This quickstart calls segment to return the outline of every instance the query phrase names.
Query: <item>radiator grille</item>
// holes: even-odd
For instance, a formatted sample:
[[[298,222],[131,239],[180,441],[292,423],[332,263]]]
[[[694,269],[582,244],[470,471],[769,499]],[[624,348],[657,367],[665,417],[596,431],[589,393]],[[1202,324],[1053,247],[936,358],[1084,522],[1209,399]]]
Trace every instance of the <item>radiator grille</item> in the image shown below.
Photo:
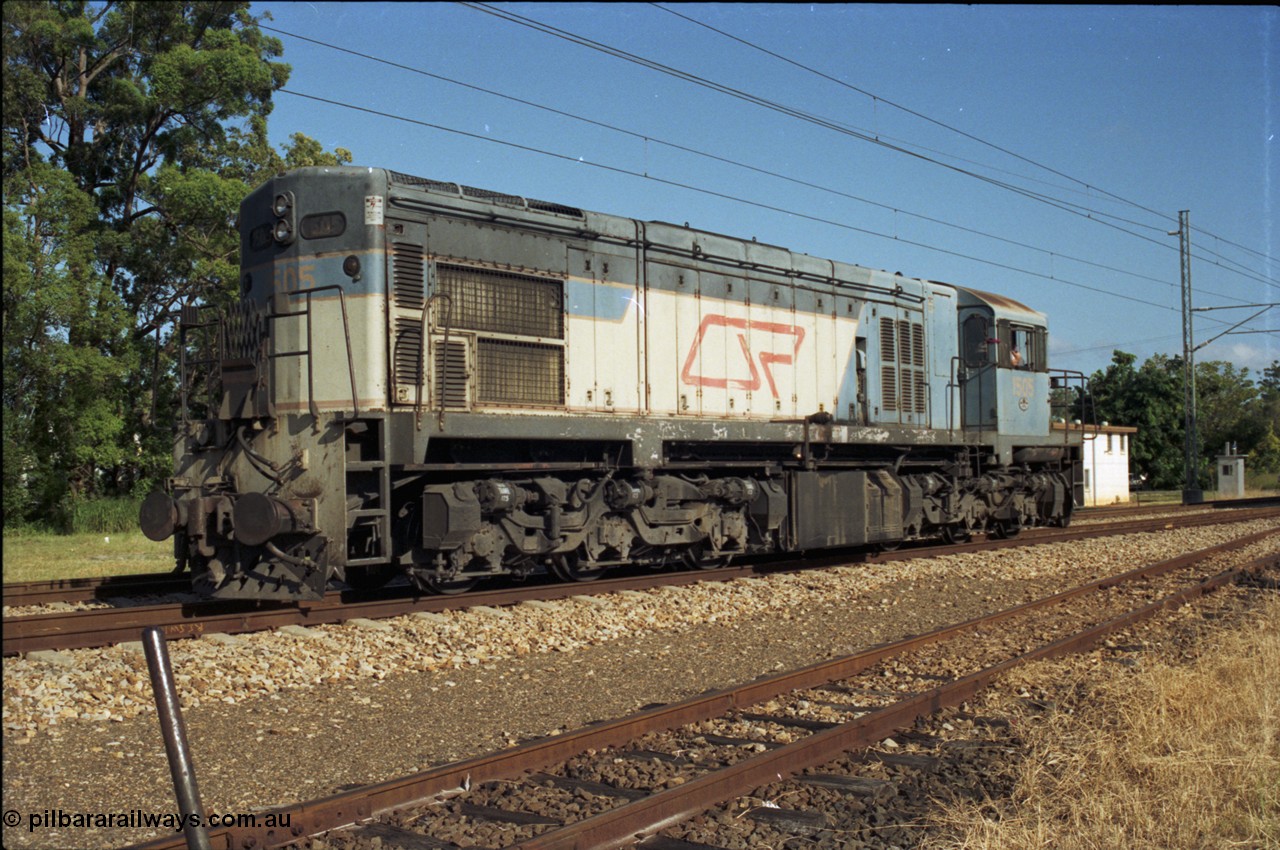
[[[486,332],[556,339],[564,339],[563,282],[559,280],[460,266],[439,264],[437,268],[437,292],[449,297],[452,306],[447,320],[452,328]],[[443,305],[437,305],[434,321],[436,327],[443,327],[447,315]]]
[[[561,346],[480,338],[477,342],[477,401],[485,403],[545,405],[550,406],[563,405],[564,399],[563,350]]]

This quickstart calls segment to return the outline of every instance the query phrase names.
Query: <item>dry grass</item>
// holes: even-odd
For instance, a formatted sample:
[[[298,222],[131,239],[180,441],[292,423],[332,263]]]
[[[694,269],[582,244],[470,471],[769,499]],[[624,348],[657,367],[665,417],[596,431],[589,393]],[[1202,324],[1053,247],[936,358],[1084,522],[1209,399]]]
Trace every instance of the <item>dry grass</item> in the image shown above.
[[[1021,766],[1022,773],[1013,800],[947,810],[941,837],[927,841],[923,847],[974,850],[1210,850],[1280,848],[1280,601],[1272,601],[1240,630],[1205,638],[1213,644],[1191,665],[1152,664],[1137,675],[1118,665],[1104,665],[1112,674],[1075,683],[1087,695],[1074,713],[1061,711],[1025,732],[1032,753]]]
[[[29,532],[5,532],[3,542],[3,581],[7,583],[28,581],[157,572],[167,572],[173,568],[173,540],[157,543],[147,539],[139,530],[108,534],[80,534],[64,535]]]

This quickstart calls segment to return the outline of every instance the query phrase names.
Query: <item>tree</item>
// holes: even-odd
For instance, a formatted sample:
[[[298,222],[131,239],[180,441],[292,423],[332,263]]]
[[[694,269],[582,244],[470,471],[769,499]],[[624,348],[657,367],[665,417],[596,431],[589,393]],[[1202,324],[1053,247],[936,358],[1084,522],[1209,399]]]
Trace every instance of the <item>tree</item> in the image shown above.
[[[263,34],[245,2],[28,2],[4,4],[4,292],[5,520],[18,513],[47,516],[69,497],[126,491],[168,467],[169,442],[150,429],[152,407],[163,415],[172,408],[170,323],[182,302],[227,303],[237,295],[238,239],[234,224],[240,201],[264,173],[295,161],[350,162],[346,150],[327,155],[315,141],[299,135],[279,154],[266,141],[272,94],[289,78],[280,42]],[[165,397],[149,398],[154,384]]]
[[[1280,432],[1280,359],[1265,368],[1258,384],[1260,399],[1256,408],[1258,425],[1259,429],[1264,432]]]
[[[1178,487],[1183,479],[1183,436],[1185,432],[1183,417],[1181,363],[1159,354],[1135,369],[1136,356],[1122,351],[1114,351],[1112,364],[1090,377],[1089,389],[1095,421],[1138,428],[1131,442],[1130,454],[1132,469],[1147,474],[1154,487]]]
[[[1259,472],[1268,473],[1280,472],[1280,439],[1272,427],[1262,438],[1248,455],[1248,464],[1250,468]]]
[[[1240,368],[1221,360],[1196,363],[1197,412],[1198,428],[1203,454],[1210,463],[1226,444],[1236,445],[1248,451],[1248,447],[1256,445],[1266,433],[1265,424],[1257,414],[1261,399],[1258,389],[1250,378],[1248,368]]]
[[[1090,378],[1090,393],[1097,421],[1137,427],[1130,455],[1134,470],[1146,473],[1158,488],[1179,488],[1185,483],[1185,451],[1184,370],[1182,358],[1157,354],[1135,369],[1136,356],[1116,350],[1112,364]],[[1246,452],[1263,441],[1269,430],[1276,431],[1275,415],[1267,413],[1268,398],[1273,412],[1280,403],[1280,363],[1268,368],[1259,386],[1254,385],[1248,370],[1223,361],[1207,361],[1196,364],[1197,408],[1197,432],[1201,464],[1197,474],[1202,485],[1208,484],[1214,456],[1226,442],[1236,444]]]

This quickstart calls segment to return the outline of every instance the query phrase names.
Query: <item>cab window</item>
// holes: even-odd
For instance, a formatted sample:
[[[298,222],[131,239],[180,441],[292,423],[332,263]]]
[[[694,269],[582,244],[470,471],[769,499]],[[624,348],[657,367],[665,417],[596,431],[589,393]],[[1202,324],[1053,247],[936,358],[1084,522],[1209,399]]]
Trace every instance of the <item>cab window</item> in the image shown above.
[[[962,342],[964,362],[969,368],[977,368],[990,363],[989,345],[990,341],[990,336],[987,318],[979,314],[971,314],[963,323]]]
[[[999,334],[999,363],[1001,367],[1021,370],[1042,372],[1047,370],[1046,333],[1044,328],[1035,326],[1018,324],[1002,320],[998,324]]]

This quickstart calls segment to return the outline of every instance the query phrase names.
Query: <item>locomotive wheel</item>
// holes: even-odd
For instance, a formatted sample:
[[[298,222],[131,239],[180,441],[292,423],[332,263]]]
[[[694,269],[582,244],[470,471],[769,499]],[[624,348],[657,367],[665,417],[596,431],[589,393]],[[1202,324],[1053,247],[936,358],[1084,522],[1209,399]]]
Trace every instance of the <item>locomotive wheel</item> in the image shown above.
[[[942,538],[945,543],[952,544],[967,542],[971,539],[971,533],[959,525],[946,525],[942,527]]]
[[[1014,520],[1003,520],[995,522],[991,528],[990,536],[999,539],[1012,539],[1018,536],[1022,528],[1020,524]]]
[[[424,578],[419,581],[422,588],[431,593],[441,595],[454,595],[464,593],[474,588],[479,580],[475,579],[460,579],[444,580],[433,578]]]
[[[681,559],[687,567],[695,569],[710,570],[728,566],[732,556],[728,555],[707,556],[706,548],[701,545],[694,545],[684,550],[681,554]]]
[[[606,572],[606,568],[597,566],[583,566],[579,555],[575,552],[554,555],[549,565],[550,572],[559,579],[566,582],[589,582],[600,578]]]

